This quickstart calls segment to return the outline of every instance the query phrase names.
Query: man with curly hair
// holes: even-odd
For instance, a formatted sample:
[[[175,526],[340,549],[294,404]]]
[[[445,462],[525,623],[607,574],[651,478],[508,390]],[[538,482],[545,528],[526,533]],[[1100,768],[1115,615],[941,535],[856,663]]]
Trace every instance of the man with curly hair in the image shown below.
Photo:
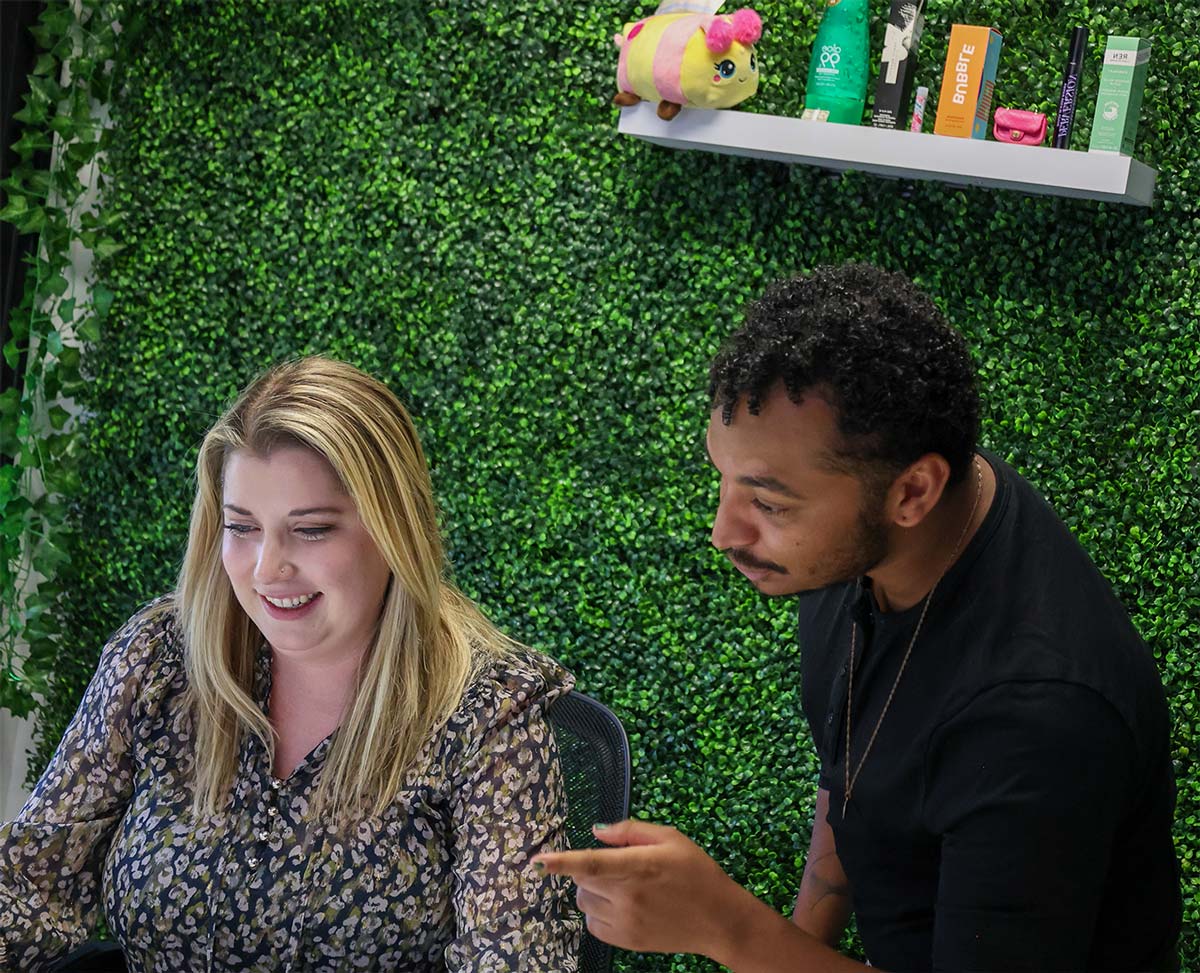
[[[780,282],[754,303],[711,367],[708,452],[722,480],[711,540],[764,595],[798,595],[801,699],[822,764],[813,833],[791,923],[735,883],[702,850],[674,829],[630,820],[597,832],[612,848],[543,856],[545,870],[573,875],[591,932],[626,949],[704,954],[739,973],[865,968],[835,950],[853,911],[869,963],[887,970],[1165,970],[1175,968],[1182,906],[1171,828],[1175,796],[1168,711],[1154,659],[1101,575],[1050,507],[1008,464],[977,446],[980,403],[967,345],[927,297],[902,276],[848,264]]]

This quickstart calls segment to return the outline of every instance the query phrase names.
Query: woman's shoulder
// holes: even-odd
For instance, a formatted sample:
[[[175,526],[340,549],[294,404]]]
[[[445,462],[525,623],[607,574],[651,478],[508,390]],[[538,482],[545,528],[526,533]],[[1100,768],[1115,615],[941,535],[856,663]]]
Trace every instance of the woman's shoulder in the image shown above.
[[[183,669],[182,640],[174,596],[168,593],[143,605],[110,637],[103,649],[95,678],[107,685],[111,692],[131,697],[126,700],[140,710],[155,707],[168,687],[177,683],[182,689]],[[118,687],[125,687],[126,693],[119,693]]]
[[[143,663],[165,659],[182,659],[182,640],[174,595],[169,593],[158,597],[140,607],[109,639],[104,650],[104,655],[124,660],[129,664]]]
[[[469,729],[473,736],[485,734],[518,719],[528,719],[540,714],[555,700],[569,691],[574,685],[574,676],[558,662],[549,656],[524,646],[513,646],[506,651],[481,662],[474,677],[468,685],[461,702],[450,722],[457,729]]]
[[[178,626],[172,601],[168,595],[143,605],[107,639],[100,654],[97,666],[84,692],[78,709],[59,748],[61,753],[76,748],[95,757],[102,753],[115,754],[128,748],[151,720],[161,714],[167,701],[178,698],[185,687]]]

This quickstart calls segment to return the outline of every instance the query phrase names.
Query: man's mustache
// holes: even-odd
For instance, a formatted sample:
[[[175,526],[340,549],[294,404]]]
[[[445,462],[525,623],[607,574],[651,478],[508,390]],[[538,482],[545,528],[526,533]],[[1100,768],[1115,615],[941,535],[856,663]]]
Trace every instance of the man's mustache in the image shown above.
[[[766,570],[782,574],[787,574],[787,570],[782,566],[772,562],[759,560],[745,552],[735,548],[729,548],[722,551],[729,559],[742,566],[752,570]]]

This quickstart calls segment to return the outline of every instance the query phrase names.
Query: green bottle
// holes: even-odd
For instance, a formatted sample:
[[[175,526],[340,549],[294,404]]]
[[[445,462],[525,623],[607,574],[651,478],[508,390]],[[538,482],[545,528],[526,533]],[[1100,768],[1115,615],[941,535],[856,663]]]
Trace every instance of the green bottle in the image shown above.
[[[805,106],[806,114],[813,109],[828,112],[827,121],[857,125],[861,123],[867,94],[869,43],[868,26],[869,0],[829,0],[814,45],[809,69]]]

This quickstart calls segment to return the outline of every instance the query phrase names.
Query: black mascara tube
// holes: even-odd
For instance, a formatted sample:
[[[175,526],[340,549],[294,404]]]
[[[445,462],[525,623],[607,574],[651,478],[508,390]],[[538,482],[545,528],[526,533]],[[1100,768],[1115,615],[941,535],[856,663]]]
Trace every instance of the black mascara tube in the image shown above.
[[[1074,120],[1088,37],[1088,28],[1080,26],[1075,28],[1072,34],[1068,61],[1064,75],[1055,122],[1052,144],[1054,148],[1068,149]]]

